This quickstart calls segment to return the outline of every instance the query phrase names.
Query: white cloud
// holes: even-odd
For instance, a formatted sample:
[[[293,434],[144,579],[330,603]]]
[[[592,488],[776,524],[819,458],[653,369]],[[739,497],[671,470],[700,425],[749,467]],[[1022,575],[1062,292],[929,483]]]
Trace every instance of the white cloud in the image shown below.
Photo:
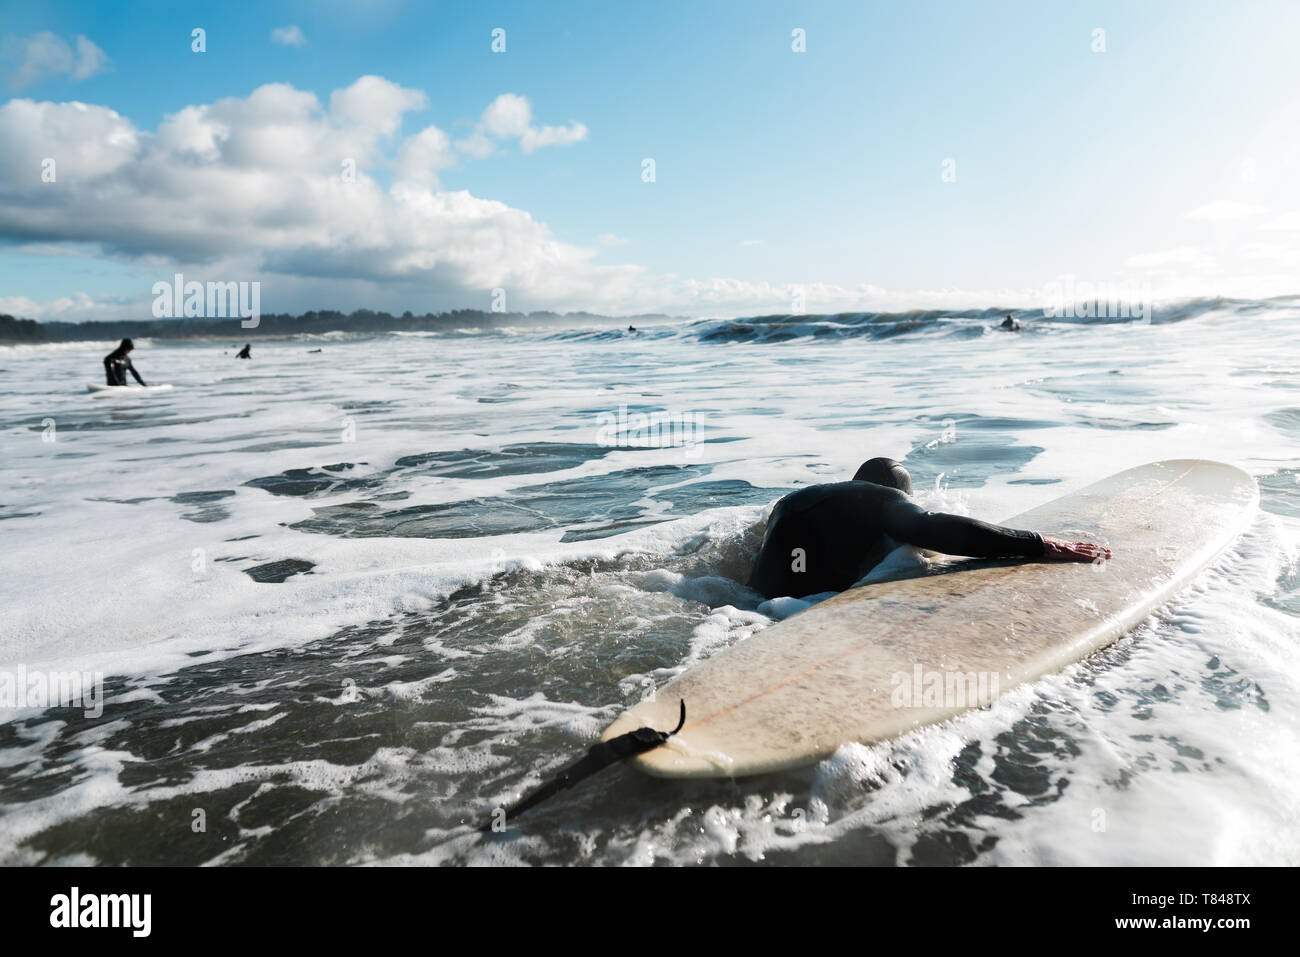
[[[521,149],[526,154],[547,146],[558,146],[567,145],[584,140],[588,132],[586,126],[576,122],[567,126],[546,126],[539,128],[528,128],[521,138]]]
[[[454,165],[455,157],[448,135],[436,126],[429,126],[404,142],[399,152],[396,169],[399,179],[408,183],[434,188],[438,186],[437,172]]]
[[[74,80],[83,80],[104,71],[108,64],[108,58],[104,51],[82,34],[75,37],[76,50],[64,39],[49,31],[42,31],[31,36],[6,38],[0,48],[0,62],[3,62],[9,85],[14,90],[20,89],[50,77],[65,75]]]
[[[1261,225],[1259,229],[1273,231],[1289,231],[1300,230],[1300,210],[1296,210],[1281,215]]]
[[[1266,208],[1232,201],[1219,200],[1198,207],[1185,214],[1185,219],[1214,222],[1231,221],[1253,217],[1267,212]]]
[[[330,114],[337,120],[369,128],[387,136],[397,131],[403,112],[428,108],[428,98],[422,90],[404,88],[379,76],[368,75],[361,77],[348,87],[332,93],[330,99]]]
[[[76,39],[77,51],[77,60],[71,75],[74,80],[83,80],[103,71],[107,66],[108,58],[104,51],[83,35],[78,35]]]
[[[1215,259],[1196,247],[1184,246],[1170,249],[1129,256],[1124,262],[1127,267],[1157,271],[1180,267],[1201,270],[1215,268]]]
[[[628,239],[620,237],[612,233],[604,233],[597,236],[597,241],[600,246],[609,247],[625,246],[629,243]]]
[[[305,282],[406,284],[402,294],[434,289],[458,305],[497,286],[510,289],[513,305],[611,301],[622,295],[641,271],[635,266],[593,266],[594,251],[563,243],[527,212],[464,192],[438,192],[437,176],[455,157],[446,133],[432,125],[403,140],[392,140],[406,112],[427,106],[426,94],[369,75],[330,95],[327,109],[315,94],[280,83],[262,85],[245,97],[188,106],[164,118],[156,131],[141,130],[111,108],[96,105],[13,100],[0,107],[0,237],[28,245],[81,245],[111,259],[156,265],[161,275],[173,264],[200,264],[244,278],[272,279],[284,286]],[[383,189],[371,172],[391,165],[396,173],[392,187]],[[56,160],[56,182],[40,182],[41,159]],[[349,159],[356,164],[355,182],[346,182],[340,174]]]
[[[305,46],[307,42],[306,38],[300,28],[294,25],[272,28],[271,35],[271,40],[275,43],[282,45],[297,47]]]
[[[1300,243],[1294,242],[1280,242],[1278,243],[1247,243],[1242,246],[1241,251],[1243,256],[1248,259],[1275,262],[1291,268],[1300,267]]]
[[[488,155],[495,150],[490,137],[500,140],[519,139],[521,151],[526,154],[548,146],[568,145],[585,139],[589,130],[583,123],[573,122],[566,126],[533,126],[531,102],[525,97],[511,93],[500,94],[484,111],[473,135],[456,144],[468,154],[479,157]]]
[[[20,296],[0,297],[0,314],[24,318],[37,318],[43,322],[57,321],[76,322],[140,318],[148,314],[134,304],[116,299],[104,298],[96,299],[83,291],[42,303]]]
[[[498,138],[515,138],[523,136],[530,128],[532,119],[530,103],[526,98],[515,94],[506,93],[500,95],[483,111],[481,122],[483,129],[489,134]]]
[[[0,208],[22,199],[28,192],[43,185],[58,188],[56,184],[41,184],[39,176],[43,160],[48,157],[55,161],[55,173],[60,181],[83,179],[94,181],[118,173],[137,156],[140,148],[139,134],[129,121],[110,109],[73,102],[64,103],[36,102],[29,99],[14,99],[0,107],[0,141],[6,145],[0,152],[0,186],[5,187]],[[46,200],[59,207],[58,196],[46,195]],[[30,199],[41,200],[40,194],[32,193]]]
[[[484,158],[491,155],[496,151],[496,147],[490,138],[485,135],[481,129],[477,129],[469,137],[456,141],[456,148],[462,152],[474,158]]]

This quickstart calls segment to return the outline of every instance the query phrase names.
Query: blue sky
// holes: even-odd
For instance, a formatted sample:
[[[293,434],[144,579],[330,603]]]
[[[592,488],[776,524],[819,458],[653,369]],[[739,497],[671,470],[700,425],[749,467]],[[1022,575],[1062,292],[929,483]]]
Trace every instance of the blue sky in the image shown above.
[[[113,318],[147,312],[151,282],[184,268],[188,277],[263,281],[262,309],[487,307],[491,288],[507,289],[511,307],[739,314],[788,310],[791,286],[804,288],[809,310],[1025,304],[1060,277],[1152,289],[1157,298],[1214,294],[1266,296],[1300,291],[1300,111],[1299,4],[1292,2],[1195,3],[697,3],[380,3],[172,4],[33,3],[9,6],[0,22],[0,135],[20,144],[0,173],[0,310],[44,318]],[[371,191],[360,206],[323,203],[334,165],[316,161],[363,138],[361,173]],[[202,151],[160,128],[187,108],[224,137]],[[431,125],[437,158],[412,186],[402,147]],[[316,155],[292,159],[267,147],[311,129]],[[331,95],[365,77],[383,78],[356,90],[347,116],[331,108]],[[50,155],[61,164],[58,184],[38,184],[31,165]],[[484,139],[485,111],[506,94],[498,126],[519,128]],[[274,43],[273,29],[297,26],[301,44]],[[191,28],[206,29],[207,53],[191,53]],[[506,53],[491,52],[491,30],[506,29]],[[807,52],[791,52],[792,29],[805,30]],[[656,161],[655,183],[641,181],[643,158]],[[477,130],[491,155],[467,147]],[[248,100],[264,84],[277,85],[254,105]],[[77,100],[92,112],[55,108]],[[956,181],[940,175],[951,158]]]

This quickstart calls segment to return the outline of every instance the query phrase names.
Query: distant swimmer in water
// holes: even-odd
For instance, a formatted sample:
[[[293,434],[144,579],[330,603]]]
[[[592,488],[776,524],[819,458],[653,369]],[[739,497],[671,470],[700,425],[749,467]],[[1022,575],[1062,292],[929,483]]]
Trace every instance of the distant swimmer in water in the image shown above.
[[[141,387],[147,385],[133,365],[129,357],[134,347],[132,339],[122,339],[118,347],[103,359],[106,375],[106,383],[110,386],[126,386],[126,372],[130,372]]]
[[[247,344],[236,354],[236,358],[243,359],[251,359],[251,344]]]
[[[895,548],[904,544],[945,554],[978,558],[1024,557],[1033,559],[1090,562],[1112,556],[1108,547],[1082,542],[1069,543],[1032,532],[1011,529],[952,514],[929,512],[911,500],[912,484],[907,470],[894,460],[881,457],[862,464],[852,481],[809,486],[787,495],[775,504],[748,586],[769,598],[784,596],[798,597],[829,591],[844,591],[863,577]]]
[[[1022,328],[1020,323],[1009,314],[1003,321],[1000,326],[1000,328],[1012,331],[1018,331]]]
[[[629,325],[628,330],[626,331],[635,333],[637,330],[635,326]]]

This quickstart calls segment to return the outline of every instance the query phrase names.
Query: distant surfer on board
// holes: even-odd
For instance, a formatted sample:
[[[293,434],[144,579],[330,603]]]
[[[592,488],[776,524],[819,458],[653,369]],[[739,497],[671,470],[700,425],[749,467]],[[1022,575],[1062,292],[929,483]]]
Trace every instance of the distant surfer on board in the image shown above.
[[[251,359],[251,344],[247,344],[236,354],[236,358],[241,359]]]
[[[898,546],[904,544],[945,554],[978,558],[1025,558],[1086,562],[1112,556],[1108,547],[1082,542],[1069,543],[1028,531],[1009,529],[954,514],[929,512],[911,500],[912,484],[907,470],[895,460],[881,457],[866,462],[857,470],[852,481],[809,486],[785,496],[773,507],[762,546],[748,585],[766,597],[801,596],[850,588]]]
[[[141,387],[147,385],[133,365],[129,357],[134,348],[132,340],[128,338],[122,340],[116,349],[104,358],[103,362],[106,372],[106,381],[108,386],[126,386],[126,372],[130,372]]]

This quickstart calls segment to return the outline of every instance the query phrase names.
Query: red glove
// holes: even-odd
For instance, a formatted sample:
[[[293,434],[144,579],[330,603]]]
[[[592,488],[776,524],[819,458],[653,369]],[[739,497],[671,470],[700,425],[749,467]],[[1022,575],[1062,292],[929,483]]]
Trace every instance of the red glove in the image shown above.
[[[1043,536],[1044,551],[1043,556],[1044,560],[1055,561],[1092,562],[1102,559],[1109,560],[1112,554],[1110,549],[1101,545],[1084,542],[1067,542],[1057,539]]]

